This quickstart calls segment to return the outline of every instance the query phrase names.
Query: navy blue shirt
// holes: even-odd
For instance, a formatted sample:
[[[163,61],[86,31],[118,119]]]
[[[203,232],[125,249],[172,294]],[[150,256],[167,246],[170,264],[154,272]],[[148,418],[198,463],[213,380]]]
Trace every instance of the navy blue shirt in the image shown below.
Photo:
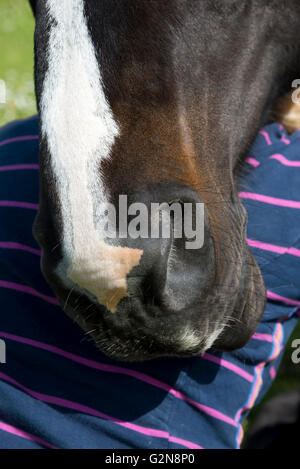
[[[0,448],[103,448],[108,449],[139,448],[164,449],[181,448],[238,448],[242,439],[242,422],[252,407],[262,398],[274,379],[281,360],[284,347],[299,317],[300,299],[300,131],[289,136],[279,124],[270,125],[260,132],[249,154],[240,186],[240,193],[249,215],[248,242],[263,273],[268,292],[268,301],[262,322],[246,347],[233,353],[218,353],[210,350],[204,356],[185,359],[167,358],[132,364],[120,363],[108,358],[100,352],[77,325],[65,315],[40,271],[40,250],[32,235],[32,226],[38,205],[38,119],[33,118],[9,124],[0,131],[0,339],[6,348],[6,363],[0,364]]]

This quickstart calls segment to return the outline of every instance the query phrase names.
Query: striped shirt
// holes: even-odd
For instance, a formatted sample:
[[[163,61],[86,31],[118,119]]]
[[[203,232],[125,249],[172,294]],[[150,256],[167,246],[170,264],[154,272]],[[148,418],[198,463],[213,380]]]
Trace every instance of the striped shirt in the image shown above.
[[[243,436],[242,422],[250,410],[267,391],[276,375],[285,345],[299,318],[300,300],[300,131],[289,136],[279,124],[270,125],[260,132],[249,154],[240,186],[240,194],[249,214],[248,242],[262,270],[268,292],[268,300],[263,319],[252,339],[244,348],[232,353],[220,353],[210,350],[203,357],[158,359],[142,363],[119,363],[108,358],[99,351],[81,329],[68,318],[59,306],[56,298],[40,272],[40,250],[32,235],[32,225],[39,203],[38,160],[38,119],[35,117],[9,124],[0,130],[0,339],[6,350],[6,363],[0,364],[0,448],[47,448],[164,449],[239,448]]]

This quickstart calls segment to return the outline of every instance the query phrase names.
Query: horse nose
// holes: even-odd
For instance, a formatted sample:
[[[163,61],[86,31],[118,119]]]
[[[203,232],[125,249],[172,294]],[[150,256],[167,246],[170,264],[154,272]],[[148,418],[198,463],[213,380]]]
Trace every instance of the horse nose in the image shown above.
[[[124,195],[119,195],[119,201],[112,204],[114,215],[118,215],[114,221],[113,237],[108,229],[104,238],[99,239],[97,232],[90,232],[89,238],[85,243],[85,248],[72,258],[66,273],[69,279],[111,313],[130,311],[128,297],[139,299],[140,305],[145,313],[154,312],[152,306],[158,306],[155,315],[167,310],[175,312],[183,309],[190,304],[195,303],[200,291],[210,279],[210,267],[215,264],[207,260],[212,251],[210,242],[208,217],[204,209],[204,205],[199,194],[183,184],[162,183],[146,187],[134,193],[126,196],[126,204],[124,208]],[[206,235],[207,241],[203,243]],[[202,269],[203,275],[199,274]]]
[[[174,311],[182,309],[195,300],[199,293],[199,288],[203,289],[212,276],[213,256],[213,247],[210,232],[209,220],[202,200],[199,194],[188,186],[176,183],[161,183],[145,187],[139,191],[128,196],[128,211],[129,215],[128,224],[128,237],[121,241],[123,245],[143,252],[141,260],[132,270],[127,277],[128,293],[133,296],[140,296],[145,305],[153,304],[158,305],[162,308]],[[133,215],[136,210],[139,214],[137,220]]]

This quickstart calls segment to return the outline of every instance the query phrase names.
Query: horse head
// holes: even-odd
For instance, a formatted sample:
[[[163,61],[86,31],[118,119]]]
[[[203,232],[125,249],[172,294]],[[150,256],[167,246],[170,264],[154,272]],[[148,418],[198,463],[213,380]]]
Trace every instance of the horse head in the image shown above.
[[[299,68],[299,35],[300,5],[298,1],[236,0],[32,0],[36,20],[35,43],[35,84],[40,123],[40,205],[34,228],[34,234],[42,249],[42,270],[64,309],[91,336],[102,351],[111,357],[122,360],[141,360],[163,356],[193,356],[211,347],[224,351],[237,349],[247,343],[255,331],[265,308],[265,288],[261,273],[246,243],[247,214],[237,193],[238,169],[260,126],[268,122],[277,98],[286,93]],[[165,238],[108,236],[104,216],[99,207],[117,207],[121,196],[126,196],[128,204],[142,203],[149,209],[154,204],[191,204],[194,213],[198,204],[204,204],[202,223],[204,243],[196,249],[187,249],[187,236]]]

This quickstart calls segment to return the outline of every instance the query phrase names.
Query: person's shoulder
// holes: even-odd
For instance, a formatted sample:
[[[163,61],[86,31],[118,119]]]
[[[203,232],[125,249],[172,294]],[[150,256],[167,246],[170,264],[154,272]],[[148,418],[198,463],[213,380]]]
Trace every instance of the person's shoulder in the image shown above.
[[[37,115],[26,119],[11,122],[0,128],[0,166],[2,169],[8,170],[11,165],[32,163],[37,164],[38,156],[39,125]]]
[[[13,121],[5,125],[0,128],[0,145],[7,142],[12,143],[20,141],[25,141],[26,138],[30,139],[30,138],[34,139],[38,139],[38,118],[36,115],[26,119]]]

